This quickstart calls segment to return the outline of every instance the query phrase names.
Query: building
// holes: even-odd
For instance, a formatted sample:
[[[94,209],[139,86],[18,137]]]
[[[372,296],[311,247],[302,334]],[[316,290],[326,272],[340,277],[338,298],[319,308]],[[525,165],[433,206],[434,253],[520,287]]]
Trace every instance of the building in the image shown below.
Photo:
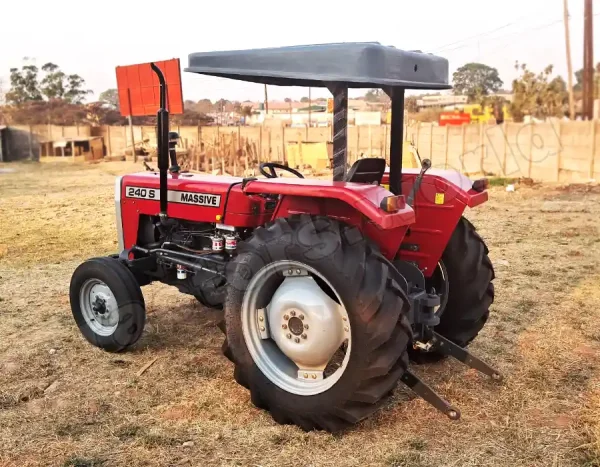
[[[8,127],[0,125],[0,162],[5,162],[8,156],[7,157],[6,138],[6,128]]]

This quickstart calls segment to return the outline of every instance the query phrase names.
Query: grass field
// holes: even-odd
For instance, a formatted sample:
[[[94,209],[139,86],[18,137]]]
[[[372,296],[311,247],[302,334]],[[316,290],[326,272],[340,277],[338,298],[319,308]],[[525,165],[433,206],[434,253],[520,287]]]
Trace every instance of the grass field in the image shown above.
[[[67,292],[71,273],[83,259],[116,251],[113,192],[114,175],[140,169],[130,163],[102,163],[92,166],[63,163],[1,165],[0,180],[0,466],[169,466],[173,465],[326,466],[600,466],[600,186],[519,186],[513,194],[493,187],[488,204],[466,213],[487,241],[496,270],[496,299],[489,322],[471,348],[506,374],[506,381],[499,386],[452,360],[415,369],[463,412],[460,422],[451,422],[400,386],[388,406],[350,432],[334,436],[323,432],[305,433],[296,427],[276,425],[269,415],[251,406],[247,390],[234,383],[231,364],[219,353],[223,337],[215,325],[220,313],[203,309],[195,300],[159,283],[144,288],[148,314],[147,330],[136,348],[117,356],[92,347],[82,338],[71,316]],[[158,360],[138,378],[137,371],[157,356]]]

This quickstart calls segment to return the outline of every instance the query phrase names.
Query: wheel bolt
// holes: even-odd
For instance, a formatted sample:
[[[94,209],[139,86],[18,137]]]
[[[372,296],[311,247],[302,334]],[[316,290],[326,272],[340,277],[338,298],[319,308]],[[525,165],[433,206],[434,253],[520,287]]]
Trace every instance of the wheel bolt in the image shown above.
[[[296,272],[299,276],[301,274],[301,270],[300,269],[296,269]]]
[[[301,340],[297,337],[293,340],[297,343],[301,342],[299,341]]]
[[[307,324],[305,324],[304,327],[304,329],[308,330],[309,329],[309,325]]]
[[[305,333],[300,336],[304,339],[307,339],[307,335]]]
[[[312,374],[312,379],[316,379],[316,375],[314,374]]]
[[[264,317],[263,316],[259,316],[259,321],[262,321],[260,322],[264,321]]]
[[[305,373],[303,374],[304,378],[308,378],[308,373]]]
[[[344,327],[345,332],[349,332],[349,328],[348,327]]]
[[[282,329],[287,329],[288,325],[287,327],[287,324],[283,324],[282,327]]]
[[[290,338],[292,337],[290,333],[286,334],[286,336],[288,339],[292,339]]]
[[[293,309],[290,313],[290,314],[292,317],[296,315],[295,309],[294,311]]]
[[[285,314],[283,317],[284,320],[289,320],[289,315]]]
[[[288,273],[289,275],[293,275],[293,269],[289,269]]]
[[[343,317],[343,321],[347,321],[347,317]]]
[[[265,331],[265,327],[263,326],[261,326],[260,329],[261,332],[264,332]]]
[[[300,314],[299,317],[301,320],[305,320],[303,319],[305,318],[303,314]]]

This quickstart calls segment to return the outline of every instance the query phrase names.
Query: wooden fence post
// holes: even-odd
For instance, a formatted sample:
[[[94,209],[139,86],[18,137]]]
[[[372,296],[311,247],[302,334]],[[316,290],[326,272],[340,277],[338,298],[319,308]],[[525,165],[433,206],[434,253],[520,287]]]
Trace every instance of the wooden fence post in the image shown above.
[[[481,172],[485,177],[484,162],[485,151],[484,138],[484,124],[485,123],[481,122],[479,123],[480,129],[479,133],[480,155],[480,168]]]
[[[445,125],[445,156],[444,169],[446,170],[448,167],[449,144],[449,125]]]
[[[431,122],[430,129],[430,137],[429,154],[429,158],[433,164],[433,138],[434,124],[435,123]]]
[[[107,143],[107,154],[110,158],[112,155],[112,147],[111,142],[110,125],[106,125]]]
[[[287,161],[287,157],[285,157],[285,124],[282,123],[281,126],[281,156],[283,159],[283,160],[284,165]]]
[[[200,124],[198,124],[197,127],[197,135],[194,158],[195,160],[195,169],[199,171],[200,171],[200,155],[202,150],[201,143],[201,132],[202,132]]]
[[[531,178],[532,170],[533,147],[534,127],[535,123],[532,119],[531,125],[530,136],[529,144],[528,161],[528,178]]]
[[[507,122],[503,122],[503,126],[502,127],[504,144],[503,149],[503,153],[502,172],[504,177],[508,176],[507,175],[506,170],[507,158],[509,142],[508,140],[508,136],[507,129],[508,131],[508,126]]]
[[[261,163],[263,156],[262,152],[263,150],[263,126],[262,124],[259,128],[259,145],[257,157],[259,165]]]
[[[463,172],[466,172],[466,166],[464,160],[465,153],[466,147],[466,128],[467,126],[464,122],[462,125],[462,137],[461,150],[460,159],[461,165]]]
[[[559,182],[560,180],[561,163],[562,153],[562,123],[563,122],[559,121],[558,132],[558,143],[557,162],[557,166],[556,181]]]
[[[595,167],[594,167],[596,147],[596,120],[590,120],[591,130],[591,135],[592,141],[590,147],[590,161],[589,178],[594,180],[594,171]]]

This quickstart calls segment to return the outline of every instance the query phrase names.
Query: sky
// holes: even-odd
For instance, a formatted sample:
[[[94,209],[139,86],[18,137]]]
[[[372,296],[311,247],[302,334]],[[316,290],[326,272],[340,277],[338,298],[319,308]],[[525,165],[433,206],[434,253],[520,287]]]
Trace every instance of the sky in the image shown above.
[[[563,17],[563,0],[409,0],[382,0],[374,2],[356,2],[354,9],[348,0],[287,2],[266,0],[209,2],[205,1],[106,0],[92,3],[66,0],[44,0],[3,1],[0,10],[0,78],[4,92],[9,86],[9,68],[23,66],[25,56],[39,67],[50,61],[59,65],[64,72],[80,74],[94,93],[87,100],[94,100],[103,90],[116,87],[115,66],[180,57],[182,70],[187,66],[188,53],[338,42],[376,42],[409,50],[421,50],[449,59],[451,73],[467,62],[481,62],[498,69],[507,89],[517,74],[513,66],[517,60],[536,72],[553,63],[556,73],[566,77],[566,59]],[[263,100],[263,85],[182,72],[184,99]],[[572,60],[574,71],[583,67],[583,0],[569,0]],[[307,89],[269,86],[269,100],[307,96]],[[600,0],[593,0],[596,27],[594,36],[595,62],[600,61]],[[328,90],[313,88],[312,97],[328,96]],[[351,90],[351,96],[365,93]]]

